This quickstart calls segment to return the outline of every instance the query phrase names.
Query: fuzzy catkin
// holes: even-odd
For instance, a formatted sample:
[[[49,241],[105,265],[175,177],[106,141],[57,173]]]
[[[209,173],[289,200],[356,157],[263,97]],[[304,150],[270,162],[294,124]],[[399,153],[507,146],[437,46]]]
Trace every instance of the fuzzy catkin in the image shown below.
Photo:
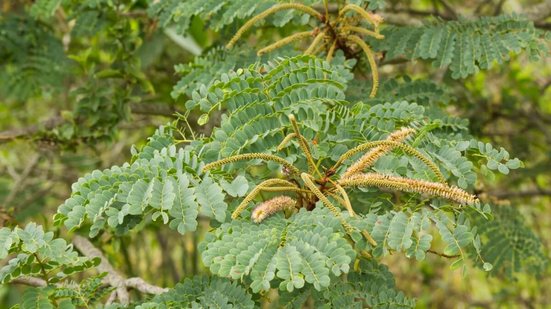
[[[354,174],[361,172],[367,168],[373,166],[376,161],[381,157],[396,147],[389,145],[383,145],[374,148],[369,151],[365,154],[357,161],[348,168],[343,175],[343,178],[349,177]],[[415,129],[405,127],[392,133],[388,136],[386,140],[396,142],[402,142],[409,136],[415,132]]]
[[[367,35],[375,38],[376,39],[383,39],[384,37],[385,36],[377,32],[366,29],[361,27],[351,26],[344,26],[342,29],[342,31],[350,31],[355,32],[361,34]]]
[[[235,220],[240,214],[248,205],[264,188],[276,185],[279,186],[283,186],[296,187],[296,185],[286,180],[273,178],[266,180],[261,183],[250,192],[243,200],[240,204],[234,211],[230,217]]]
[[[379,25],[383,22],[383,20],[382,16],[375,14],[372,13],[365,10],[361,7],[357,5],[353,4],[347,4],[347,5],[343,7],[339,13],[341,16],[348,11],[353,11],[357,13],[373,25],[376,30],[378,30]]]
[[[255,207],[251,215],[251,219],[256,223],[259,223],[276,213],[285,210],[292,210],[296,204],[295,200],[287,196],[280,196],[273,198],[262,203]]]
[[[315,51],[317,47],[321,42],[326,35],[326,33],[327,32],[323,31],[316,35],[316,36],[309,47],[307,49],[304,53],[306,55],[315,55],[314,51]]]
[[[315,171],[320,175],[321,175],[315,164],[308,145],[307,141],[303,137],[300,132],[295,116],[291,113],[288,117],[290,121],[297,137],[299,141],[299,144],[307,160],[307,162],[309,167],[309,171],[311,174],[314,170]]]
[[[323,20],[323,15],[322,15],[311,7],[298,3],[282,3],[274,6],[251,18],[238,30],[234,36],[226,46],[228,49],[232,48],[242,35],[249,29],[257,22],[263,19],[272,14],[276,13],[280,11],[291,9],[298,10],[315,17],[319,20]]]
[[[343,186],[370,186],[408,192],[427,194],[444,198],[461,204],[472,205],[478,203],[478,199],[473,195],[460,188],[454,186],[450,186],[446,184],[406,178],[397,176],[385,175],[374,173],[368,173],[366,174],[356,174],[339,182]]]
[[[349,35],[348,39],[359,45],[365,53],[367,58],[370,65],[372,76],[372,88],[369,97],[371,98],[375,97],[378,89],[379,83],[379,78],[377,66],[373,52],[369,46],[359,37],[355,35]]]
[[[257,52],[257,55],[260,56],[267,53],[291,43],[300,40],[307,38],[312,36],[312,31],[306,31],[302,32],[296,33],[281,39],[274,43],[261,49]]]
[[[409,145],[388,140],[383,140],[381,141],[376,141],[368,142],[364,143],[349,150],[340,157],[332,169],[335,170],[345,161],[357,153],[361,152],[365,150],[380,146],[391,146],[417,158],[430,168],[440,182],[445,183],[445,178],[438,168],[438,166],[427,157],[417,150]]]
[[[299,170],[290,163],[282,158],[278,157],[274,155],[262,153],[248,153],[246,154],[242,154],[233,156],[213,162],[208,164],[203,167],[203,171],[207,171],[214,168],[220,167],[227,164],[232,163],[239,161],[246,160],[261,159],[267,161],[273,161],[278,163],[282,165],[286,168],[291,172],[295,174],[299,174]]]

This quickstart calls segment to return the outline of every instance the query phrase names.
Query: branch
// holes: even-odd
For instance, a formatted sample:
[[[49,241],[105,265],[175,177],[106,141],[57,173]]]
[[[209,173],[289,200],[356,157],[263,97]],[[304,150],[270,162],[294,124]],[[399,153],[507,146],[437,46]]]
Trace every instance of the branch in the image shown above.
[[[101,272],[107,272],[107,275],[104,280],[117,289],[115,292],[119,301],[123,304],[129,304],[129,296],[123,277],[117,272],[103,255],[100,250],[95,247],[89,240],[83,237],[77,235],[74,238],[72,243],[83,255],[90,258],[94,258],[98,257],[101,261],[97,268]]]
[[[133,278],[129,278],[124,281],[126,286],[126,287],[130,287],[135,289],[143,293],[150,294],[154,294],[156,295],[164,293],[168,291],[168,289],[159,287],[146,282],[146,281],[139,277],[131,277]]]
[[[147,115],[163,116],[170,117],[175,117],[175,113],[178,111],[173,105],[162,103],[146,102],[148,103],[133,103],[130,105],[132,113],[136,114]]]
[[[23,186],[23,184],[38,163],[40,158],[40,154],[35,154],[30,160],[27,164],[26,168],[23,171],[19,177],[14,181],[13,188],[5,199],[3,203],[7,206],[11,204]]]
[[[101,261],[97,268],[101,272],[107,272],[107,275],[104,279],[105,282],[114,287],[115,287],[114,298],[118,299],[121,304],[125,305],[129,303],[129,294],[126,288],[131,287],[143,293],[152,294],[160,294],[168,291],[168,289],[155,286],[145,282],[142,278],[134,278],[126,279],[116,271],[99,249],[94,246],[88,239],[78,235],[73,238],[73,244],[85,257],[94,258],[98,257]]]
[[[56,127],[62,124],[64,120],[61,116],[55,115],[47,120],[40,123],[23,128],[9,130],[0,132],[0,144],[11,141],[15,139],[24,137],[32,135],[42,130],[51,130]]]
[[[518,191],[500,191],[492,192],[488,193],[489,196],[494,197],[499,199],[516,198],[528,197],[543,196],[551,196],[551,190],[537,189],[530,189],[532,190]]]
[[[20,284],[35,287],[47,287],[48,285],[47,281],[41,278],[28,276],[21,276],[9,282],[12,284]],[[58,287],[63,287],[76,289],[79,285],[73,282],[59,282],[54,285]]]
[[[392,24],[408,26],[422,26],[423,24],[422,20],[415,18],[408,14],[402,13],[381,12],[381,14],[386,22],[388,24]]]
[[[38,124],[31,125],[27,127],[12,129],[0,132],[0,144],[12,141],[16,139],[29,137],[41,131],[53,130],[55,128],[67,122],[67,121],[58,115],[56,115]],[[141,115],[160,116],[171,117],[175,118],[177,110],[175,107],[169,104],[159,103],[154,103],[133,103],[130,105],[132,113]]]
[[[456,258],[461,256],[459,255],[450,255],[438,252],[431,249],[427,250],[428,253],[430,253],[446,258]]]
[[[535,21],[540,21],[545,19],[550,16],[551,16],[551,0],[545,0],[541,3],[536,5],[530,6],[525,10],[524,9],[524,13],[530,20]]]
[[[36,287],[46,287],[48,283],[44,280],[40,278],[27,276],[22,276],[11,281],[10,283],[17,284],[21,284]]]

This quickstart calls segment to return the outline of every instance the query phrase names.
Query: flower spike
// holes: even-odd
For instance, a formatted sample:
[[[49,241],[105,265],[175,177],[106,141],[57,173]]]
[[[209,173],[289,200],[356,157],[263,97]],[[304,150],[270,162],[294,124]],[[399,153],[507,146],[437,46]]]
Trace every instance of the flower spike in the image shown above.
[[[261,183],[250,192],[243,200],[233,213],[232,212],[231,218],[235,220],[240,214],[248,205],[265,187],[269,187],[274,185],[285,186],[296,187],[296,185],[290,182],[283,179],[279,179],[273,178],[275,179],[270,179],[266,180]]]
[[[284,3],[273,6],[250,19],[238,30],[234,36],[226,46],[226,48],[231,49],[244,33],[248,30],[257,22],[263,19],[272,14],[276,13],[280,11],[291,9],[298,10],[317,18],[321,21],[324,19],[322,14],[311,8],[305,5],[297,3]]]
[[[472,205],[478,203],[478,199],[473,195],[459,188],[445,184],[420,180],[406,178],[397,176],[385,175],[374,173],[368,173],[366,174],[357,174],[345,179],[341,179],[339,182],[343,187],[356,186],[369,186],[381,188],[385,188],[402,191],[416,193],[427,194],[440,197],[454,201],[460,204]]]
[[[261,153],[247,153],[249,154],[244,154],[232,156],[227,158],[216,161],[208,164],[203,167],[203,171],[207,171],[214,168],[220,167],[227,164],[232,163],[243,160],[261,159],[267,161],[273,161],[278,163],[282,165],[290,171],[295,174],[299,174],[299,170],[287,161],[281,158],[274,155]]]
[[[391,145],[384,145],[373,148],[369,151],[357,161],[348,168],[345,172],[342,177],[344,178],[349,177],[354,174],[361,172],[367,168],[373,166],[376,161],[395,147]],[[410,128],[403,128],[399,130],[392,133],[388,136],[386,140],[401,143],[409,136],[415,132],[415,130]]]
[[[336,170],[343,162],[351,157],[357,153],[372,148],[380,146],[391,146],[417,158],[430,168],[435,175],[436,175],[440,182],[445,183],[445,178],[438,168],[438,166],[427,157],[420,152],[414,148],[406,144],[399,143],[394,141],[386,140],[381,141],[374,141],[365,143],[355,147],[343,154],[332,168],[332,170]]]
[[[355,35],[349,35],[349,39],[360,46],[366,55],[371,68],[372,74],[372,89],[369,97],[372,98],[376,95],[378,89],[379,81],[378,71],[373,52],[369,46],[359,37]]]
[[[260,56],[264,54],[268,53],[274,50],[282,47],[293,42],[307,38],[312,36],[313,32],[314,31],[303,31],[305,32],[301,32],[293,34],[281,39],[276,42],[261,49],[257,52],[257,55]]]
[[[287,196],[279,196],[274,198],[273,198],[262,203],[257,206],[253,211],[251,215],[252,220],[256,223],[260,223],[260,222],[278,212],[286,210],[291,210],[295,208],[296,204],[295,200]]]

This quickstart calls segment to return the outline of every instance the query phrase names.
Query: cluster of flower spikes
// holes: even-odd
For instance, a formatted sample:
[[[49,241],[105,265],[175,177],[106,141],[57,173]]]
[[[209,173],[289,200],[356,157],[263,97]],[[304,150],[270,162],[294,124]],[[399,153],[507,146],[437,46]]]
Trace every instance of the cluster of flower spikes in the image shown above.
[[[227,45],[227,48],[232,48],[245,32],[251,28],[258,22],[273,14],[281,11],[290,9],[300,11],[314,17],[320,24],[313,29],[308,31],[299,32],[283,38],[259,50],[258,55],[268,53],[291,43],[309,38],[313,38],[311,43],[304,53],[305,54],[315,55],[325,51],[327,61],[331,61],[337,48],[347,51],[352,46],[359,46],[366,56],[372,72],[372,86],[370,97],[374,97],[376,95],[379,83],[378,71],[374,53],[369,46],[360,36],[365,35],[378,39],[382,39],[385,37],[380,34],[379,27],[383,20],[381,16],[370,12],[355,4],[348,4],[342,7],[335,18],[331,18],[328,11],[324,15],[317,11],[311,7],[298,3],[285,3],[273,6],[248,20],[236,33]],[[370,24],[372,28],[371,30],[361,26],[364,21]],[[349,17],[345,14],[349,12],[357,13],[354,17]]]
[[[271,161],[281,164],[286,172],[286,179],[274,178],[264,180],[247,195],[232,214],[232,219],[237,219],[248,206],[263,191],[270,192],[295,193],[297,200],[285,195],[280,195],[258,204],[252,213],[252,220],[258,224],[273,214],[284,211],[291,212],[300,208],[313,209],[317,201],[321,201],[339,220],[348,234],[352,234],[354,229],[342,216],[340,210],[328,199],[329,195],[339,202],[348,212],[351,217],[356,216],[345,188],[356,187],[369,187],[424,194],[444,198],[462,204],[472,205],[480,202],[475,196],[457,187],[448,185],[438,167],[430,159],[414,148],[404,143],[405,139],[413,134],[415,130],[408,128],[403,128],[392,133],[384,140],[367,142],[357,146],[344,153],[331,168],[321,172],[313,159],[307,140],[301,135],[298,124],[294,116],[290,114],[289,118],[294,131],[285,137],[278,149],[283,149],[292,139],[296,139],[308,163],[308,172],[302,172],[296,167],[284,159],[271,154],[257,153],[251,153],[236,155],[207,164],[204,168],[205,171],[243,160],[261,159],[267,161]],[[409,155],[416,157],[422,162],[433,172],[440,182],[433,182],[377,173],[363,173],[366,169],[371,168],[378,159],[394,149],[398,149]],[[337,175],[336,170],[347,160],[357,154],[369,150],[346,169],[342,175]],[[371,244],[377,245],[367,231],[360,231]],[[303,187],[299,186],[302,180]],[[339,179],[331,179],[335,176]]]

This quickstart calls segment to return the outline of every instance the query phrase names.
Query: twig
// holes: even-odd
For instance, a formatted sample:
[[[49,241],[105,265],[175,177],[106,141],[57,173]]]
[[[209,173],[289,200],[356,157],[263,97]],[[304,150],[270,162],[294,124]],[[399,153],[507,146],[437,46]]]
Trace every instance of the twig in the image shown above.
[[[551,190],[537,189],[530,189],[532,190],[518,191],[500,191],[492,192],[488,193],[488,195],[499,199],[516,198],[530,197],[541,196],[551,196]]]
[[[461,256],[459,255],[450,255],[438,252],[431,249],[427,250],[428,253],[430,253],[446,258],[457,258]]]
[[[73,240],[73,245],[85,256],[91,258],[100,258],[101,261],[97,268],[101,272],[106,272],[108,276],[104,277],[104,281],[115,288],[115,295],[109,298],[115,297],[121,304],[125,305],[129,303],[129,294],[126,288],[131,287],[143,293],[152,294],[160,294],[169,290],[168,289],[155,286],[145,282],[142,278],[134,278],[126,279],[116,271],[99,249],[94,246],[88,239],[77,235]]]
[[[48,283],[44,280],[40,278],[27,276],[22,276],[11,281],[10,283],[17,284],[21,284],[36,287],[46,287]]]
[[[172,105],[163,103],[147,102],[141,103],[133,103],[130,105],[132,113],[136,114],[147,115],[162,116],[171,117],[175,118],[178,110]]]
[[[4,202],[6,209],[8,205],[13,201],[20,189],[24,187],[23,184],[26,179],[34,169],[38,162],[39,162],[40,156],[39,154],[35,154],[28,162],[26,167],[23,171],[14,182],[13,187],[9,194],[4,201]]]
[[[58,115],[56,115],[38,124],[31,125],[27,127],[12,129],[0,132],[0,144],[12,141],[16,139],[29,137],[41,131],[51,130],[67,122],[67,121]],[[148,103],[134,103],[130,105],[132,113],[142,115],[158,116],[173,117],[174,119],[177,111],[174,106],[168,104],[162,103],[146,102]]]
[[[498,4],[495,6],[494,13],[493,11],[494,16],[496,16],[500,14],[501,14],[502,8],[505,1],[506,0],[500,0]]]
[[[450,14],[453,19],[457,19],[458,18],[457,14],[452,7],[452,6],[447,3],[447,1],[443,0],[439,0],[440,4],[441,3],[448,14]]]
[[[89,240],[83,237],[76,235],[73,240],[73,245],[85,256],[91,258],[100,258],[101,261],[97,268],[101,272],[107,272],[107,275],[104,280],[110,284],[111,286],[115,287],[118,300],[123,304],[129,304],[129,295],[126,289],[125,283],[123,277],[117,272],[103,255],[100,250],[95,247]]]
[[[146,281],[139,277],[132,277],[134,278],[129,278],[124,281],[126,287],[130,287],[135,289],[143,293],[151,294],[155,294],[156,295],[164,293],[168,291],[168,289],[166,288],[159,287],[146,282]]]
[[[0,132],[0,143],[3,143],[11,141],[15,139],[35,134],[41,130],[50,130],[62,124],[64,120],[61,116],[57,115],[39,124],[32,125],[24,128],[14,129],[9,130]]]

